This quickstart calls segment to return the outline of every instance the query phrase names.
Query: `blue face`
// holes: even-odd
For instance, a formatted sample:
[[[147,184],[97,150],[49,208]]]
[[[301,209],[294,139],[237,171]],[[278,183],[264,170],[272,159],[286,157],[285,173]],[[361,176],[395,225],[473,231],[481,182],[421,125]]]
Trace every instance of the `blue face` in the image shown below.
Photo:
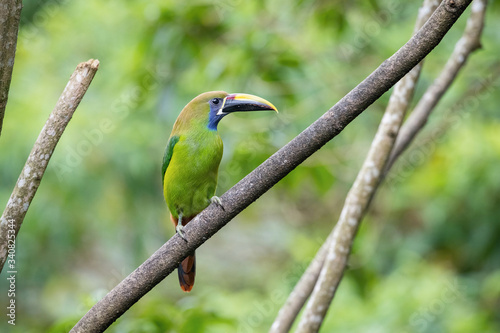
[[[208,129],[216,131],[217,130],[217,126],[219,122],[227,113],[222,113],[224,114],[217,115],[223,103],[223,98],[214,98],[209,101],[210,108],[208,124]]]

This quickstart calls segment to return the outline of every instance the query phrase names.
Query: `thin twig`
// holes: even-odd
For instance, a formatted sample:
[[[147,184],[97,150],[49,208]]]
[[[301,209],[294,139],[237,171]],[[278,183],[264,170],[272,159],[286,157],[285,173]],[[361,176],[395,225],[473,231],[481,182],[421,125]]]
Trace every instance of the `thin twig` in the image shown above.
[[[76,109],[88,88],[99,66],[99,60],[91,60],[79,64],[71,76],[54,109],[49,117],[36,141],[19,177],[9,200],[0,220],[0,272],[3,267],[7,257],[9,244],[13,244],[29,207],[37,190],[51,156],[62,134]]]
[[[397,158],[408,146],[413,140],[419,131],[423,128],[427,121],[429,116],[443,95],[452,83],[460,70],[465,64],[470,54],[481,47],[480,38],[484,25],[484,18],[487,4],[487,0],[474,0],[471,9],[471,14],[467,22],[464,34],[456,44],[453,52],[442,71],[432,84],[426,91],[402,127],[389,161],[386,166],[384,173],[385,175]]]
[[[407,148],[408,152],[400,155],[393,167],[385,176],[384,182],[391,188],[402,182],[408,177],[412,170],[424,163],[426,159],[421,157],[431,155],[436,149],[437,145],[448,132],[463,123],[474,109],[481,104],[481,102],[485,96],[496,93],[500,84],[500,60],[498,60],[483,70],[481,71],[488,74],[477,78],[476,82],[471,83],[458,99],[454,100],[452,104],[447,106],[443,111],[439,110],[440,115],[439,122],[432,127],[425,136],[421,138]]]
[[[279,312],[271,328],[269,333],[281,333],[288,332],[306,301],[313,291],[324,265],[323,264],[329,248],[339,246],[343,253],[336,257],[339,259],[343,257],[346,262],[350,247],[349,242],[353,239],[358,226],[380,182],[382,176],[380,172],[387,160],[414,91],[420,73],[422,62],[416,66],[403,78],[395,86],[385,113],[366,159],[347,198],[339,221],[289,296],[286,302]],[[323,318],[331,301],[330,297],[319,298],[320,290],[314,289],[315,293],[309,303],[302,318],[299,328],[303,329],[307,326],[313,324],[311,318]],[[414,30],[414,35],[423,26],[440,3],[436,0],[425,0],[419,11]],[[342,234],[348,247],[340,246],[338,228],[347,228],[347,235]],[[334,276],[330,275],[331,280],[327,282],[336,286],[340,281],[344,267]],[[333,297],[334,289],[330,290],[331,297]],[[318,329],[320,322],[315,321]],[[324,311],[314,311],[320,308]],[[326,264],[333,265],[332,261]],[[321,280],[321,284],[327,283]],[[318,306],[319,302],[323,306]]]
[[[0,136],[2,131],[4,115],[7,102],[10,85],[14,63],[17,41],[22,4],[22,0],[2,0],[0,3],[0,65]]]
[[[148,259],[89,310],[70,332],[102,332],[143,296],[175,269],[180,261],[202,244],[230,221],[236,215],[258,198],[301,163],[339,133],[354,119],[422,60],[441,40],[472,0],[449,0],[445,6],[440,6],[436,13],[415,36],[391,57],[385,61],[369,76],[315,122],[224,194],[221,198],[224,210],[213,204],[203,211],[184,228],[188,243],[176,234]]]

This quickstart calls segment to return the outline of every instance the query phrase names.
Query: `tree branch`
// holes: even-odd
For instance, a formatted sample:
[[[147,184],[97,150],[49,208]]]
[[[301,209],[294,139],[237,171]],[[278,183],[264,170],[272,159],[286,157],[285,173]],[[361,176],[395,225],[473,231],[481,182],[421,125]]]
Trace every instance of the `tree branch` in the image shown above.
[[[475,0],[471,8],[471,14],[467,22],[464,34],[456,44],[453,52],[440,74],[426,91],[413,111],[410,115],[402,128],[397,140],[389,161],[385,169],[384,174],[388,171],[398,157],[408,146],[426,123],[430,114],[451,84],[462,67],[465,65],[466,61],[471,53],[481,47],[480,38],[484,25],[484,18],[487,4],[487,0]]]
[[[0,219],[0,272],[7,258],[8,248],[8,244],[12,244],[14,239],[11,235],[17,235],[29,207],[37,190],[51,156],[62,134],[73,115],[76,109],[88,88],[99,66],[99,60],[91,60],[79,64],[70,78],[55,107],[37,139],[20,175],[5,209]]]
[[[285,303],[279,312],[269,332],[272,333],[284,333],[289,332],[295,320],[306,301],[313,291],[325,261],[329,246],[333,238],[333,234],[332,232],[318,251],[316,255],[288,297]]]
[[[184,241],[180,236],[175,235],[148,259],[89,310],[70,332],[102,332],[144,295],[176,268],[178,264],[187,254],[192,252],[231,220],[235,216],[254,201],[311,155],[339,133],[355,118],[422,60],[441,40],[472,0],[448,0],[436,10],[435,14],[415,36],[391,57],[385,61],[369,76],[315,122],[224,194],[221,198],[225,210],[221,210],[215,205],[210,205],[184,228],[188,242]]]
[[[22,0],[2,0],[0,3],[0,65],[0,135],[1,135],[3,124],[3,120],[5,112],[11,80],[14,63],[17,41],[22,4]]]
[[[307,325],[316,325],[318,330],[321,323],[310,319],[315,318],[324,318],[343,272],[355,233],[368,206],[381,181],[382,175],[379,170],[382,170],[388,158],[405,114],[413,95],[422,65],[422,61],[396,84],[385,113],[366,159],[348,195],[339,221],[289,296],[284,305],[280,310],[270,330],[271,333],[279,333],[288,332],[307,299],[314,290],[315,292],[306,309],[298,330],[306,330]],[[439,5],[439,1],[433,0],[425,0],[420,9],[414,29],[415,35]],[[336,247],[344,253],[336,257],[346,262],[337,263],[327,260],[328,266],[343,264],[334,274],[324,275],[322,280],[317,284],[318,277],[325,268],[324,262],[329,251],[335,251]],[[331,290],[331,292],[321,295],[321,290]],[[343,236],[342,241],[338,239],[339,235]],[[334,288],[330,288],[323,286],[326,284]],[[323,309],[319,313],[314,310]],[[344,230],[339,232],[338,228]],[[328,277],[328,281],[323,280]]]

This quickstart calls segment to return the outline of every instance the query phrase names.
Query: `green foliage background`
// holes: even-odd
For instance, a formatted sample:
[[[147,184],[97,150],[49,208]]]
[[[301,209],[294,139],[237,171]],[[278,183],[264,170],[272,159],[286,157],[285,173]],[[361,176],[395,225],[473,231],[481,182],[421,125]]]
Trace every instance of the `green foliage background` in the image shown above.
[[[33,143],[77,63],[93,58],[100,59],[100,70],[55,151],[17,240],[16,327],[9,326],[2,310],[1,332],[66,332],[95,303],[174,234],[161,190],[161,159],[173,122],[184,105],[197,94],[210,90],[253,93],[274,102],[281,114],[231,115],[218,125],[225,144],[218,194],[225,191],[320,116],[410,38],[419,3],[391,0],[343,1],[284,0],[247,2],[239,0],[205,1],[101,1],[25,0],[12,84],[0,145],[0,203],[6,203]],[[497,107],[500,103],[500,15],[498,2],[491,1],[481,49],[475,53],[442,102],[423,134],[394,168],[361,227],[350,260],[350,264],[321,332],[500,332],[500,118]],[[183,294],[173,273],[109,328],[108,332],[266,332],[286,297],[337,220],[346,194],[360,167],[389,98],[387,93],[333,140],[240,215],[198,250],[198,279],[193,293]],[[463,30],[470,9],[427,59],[417,92],[419,98],[442,67]],[[5,271],[0,280],[1,309],[5,309],[7,285]]]

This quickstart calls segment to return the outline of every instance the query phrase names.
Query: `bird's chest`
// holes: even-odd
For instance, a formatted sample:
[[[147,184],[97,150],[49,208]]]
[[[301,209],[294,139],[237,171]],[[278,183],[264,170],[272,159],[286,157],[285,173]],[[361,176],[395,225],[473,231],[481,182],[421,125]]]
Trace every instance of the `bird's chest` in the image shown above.
[[[216,137],[202,138],[191,138],[181,137],[179,141],[174,148],[172,159],[165,173],[164,186],[164,193],[169,207],[173,216],[176,217],[180,211],[186,216],[190,216],[195,215],[205,208],[209,203],[210,198],[214,195],[217,183],[218,168],[222,157],[223,148],[221,139],[217,135]]]
[[[173,156],[165,176],[168,184],[175,186],[183,185],[184,191],[197,188],[207,183],[216,183],[218,169],[222,156],[223,148],[222,141],[218,135],[206,135],[204,136],[182,136],[174,148]]]
[[[185,169],[192,173],[197,173],[202,174],[218,169],[222,156],[223,147],[220,137],[218,136],[202,136],[184,139],[180,143],[178,158],[182,159],[179,161]]]

